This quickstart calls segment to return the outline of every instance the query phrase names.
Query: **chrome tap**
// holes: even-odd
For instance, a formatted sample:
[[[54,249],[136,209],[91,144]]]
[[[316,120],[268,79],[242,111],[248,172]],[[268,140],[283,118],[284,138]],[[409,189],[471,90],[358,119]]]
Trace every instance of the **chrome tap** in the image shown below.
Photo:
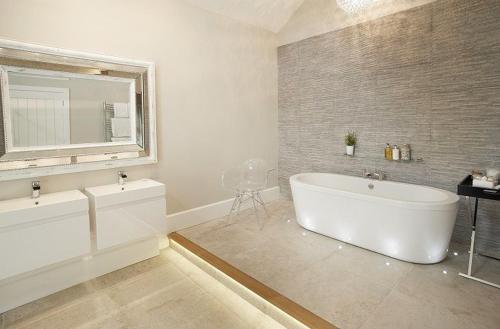
[[[41,191],[40,181],[33,181],[32,184],[32,198],[35,199],[40,197],[40,189]]]
[[[372,175],[374,179],[379,179],[377,180],[381,181],[385,179],[385,175],[382,171],[378,170],[376,170],[376,171],[372,173]]]
[[[127,181],[127,176],[124,171],[119,171],[118,174],[119,179],[118,180],[119,185],[125,185],[125,184]]]
[[[378,170],[371,172],[366,169],[363,169],[363,177],[365,178],[372,179],[376,179],[380,181],[384,180],[385,176],[385,175],[382,171]]]

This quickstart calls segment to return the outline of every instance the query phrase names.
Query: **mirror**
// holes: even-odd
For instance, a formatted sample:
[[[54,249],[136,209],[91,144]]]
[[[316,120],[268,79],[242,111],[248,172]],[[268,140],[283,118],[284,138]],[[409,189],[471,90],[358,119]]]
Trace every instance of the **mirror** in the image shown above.
[[[13,67],[2,67],[1,69],[7,72],[8,86],[8,101],[10,110],[8,123],[9,127],[12,150],[61,148],[81,144],[125,143],[126,144],[135,143],[135,92],[134,79],[103,77],[98,78],[86,76],[81,74],[56,74],[46,71]]]
[[[0,40],[0,94],[1,98],[0,125],[0,181],[13,176],[21,178],[61,172],[81,171],[84,164],[89,170],[156,162],[156,146],[154,101],[149,97],[154,94],[154,67],[152,63],[141,62],[73,52]]]

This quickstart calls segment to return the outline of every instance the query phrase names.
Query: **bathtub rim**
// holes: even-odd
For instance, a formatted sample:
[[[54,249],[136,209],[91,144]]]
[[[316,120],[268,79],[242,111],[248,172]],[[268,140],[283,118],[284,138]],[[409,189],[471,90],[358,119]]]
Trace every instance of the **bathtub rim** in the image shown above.
[[[447,211],[451,208],[457,208],[460,198],[459,196],[449,191],[425,185],[407,183],[392,181],[374,181],[380,183],[388,182],[399,185],[412,186],[418,186],[443,193],[448,197],[444,200],[438,201],[410,201],[387,198],[379,196],[365,194],[347,191],[330,187],[321,186],[303,182],[298,179],[302,176],[311,175],[319,175],[340,176],[361,179],[365,179],[361,177],[342,174],[318,172],[309,172],[292,175],[289,180],[292,191],[292,197],[294,186],[299,186],[308,189],[333,194],[342,195],[348,197],[365,201],[371,201],[389,203],[389,204],[403,208],[442,211]],[[366,178],[367,183],[371,181]]]

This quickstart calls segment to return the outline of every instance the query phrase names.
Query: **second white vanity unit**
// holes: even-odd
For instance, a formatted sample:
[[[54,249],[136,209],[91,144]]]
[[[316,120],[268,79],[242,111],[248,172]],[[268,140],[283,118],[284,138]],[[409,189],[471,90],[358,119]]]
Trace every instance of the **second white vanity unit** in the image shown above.
[[[166,218],[165,185],[149,178],[120,184],[115,184],[86,188],[85,193],[89,199],[90,209],[91,231],[95,234],[96,250],[102,250],[153,238],[162,239],[166,232]]]

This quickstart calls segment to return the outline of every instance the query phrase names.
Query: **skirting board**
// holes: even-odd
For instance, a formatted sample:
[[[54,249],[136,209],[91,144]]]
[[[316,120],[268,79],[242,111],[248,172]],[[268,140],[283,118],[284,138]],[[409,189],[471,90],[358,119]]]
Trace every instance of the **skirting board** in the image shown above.
[[[222,217],[228,214],[234,201],[234,197],[226,200],[191,209],[166,216],[167,220],[167,233],[173,232],[200,224],[210,220]],[[279,199],[280,195],[280,190],[278,186],[261,191],[261,194],[264,202],[268,202]],[[241,209],[249,208],[251,206],[249,202],[242,205]]]
[[[14,308],[64,289],[133,264],[159,255],[158,243],[158,239],[155,237],[139,241],[128,245],[122,246],[71,260],[55,265],[3,280],[0,284],[0,314]]]

